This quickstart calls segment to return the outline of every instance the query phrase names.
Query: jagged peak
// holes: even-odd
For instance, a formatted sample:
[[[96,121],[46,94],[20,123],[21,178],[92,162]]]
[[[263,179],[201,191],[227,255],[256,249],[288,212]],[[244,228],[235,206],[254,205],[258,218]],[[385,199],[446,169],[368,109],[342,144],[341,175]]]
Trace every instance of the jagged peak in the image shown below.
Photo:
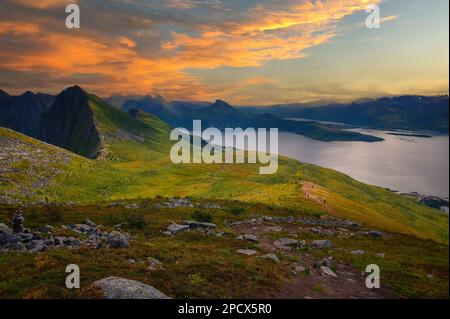
[[[211,106],[211,108],[215,108],[234,109],[231,105],[224,101],[219,99],[217,99]]]
[[[75,86],[71,86],[63,90],[59,95],[67,93],[78,95],[85,95],[87,96],[88,94],[82,87],[78,85],[73,85]]]

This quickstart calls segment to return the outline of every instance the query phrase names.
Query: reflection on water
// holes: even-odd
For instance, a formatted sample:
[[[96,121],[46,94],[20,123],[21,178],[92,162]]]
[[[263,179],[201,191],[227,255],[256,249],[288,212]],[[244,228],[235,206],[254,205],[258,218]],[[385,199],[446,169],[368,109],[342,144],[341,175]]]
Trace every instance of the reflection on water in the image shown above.
[[[303,162],[307,162],[334,169],[349,175],[358,180],[371,184],[389,188],[403,192],[417,192],[422,194],[449,197],[449,135],[435,136],[428,138],[389,135],[387,131],[355,129],[357,131],[383,138],[385,141],[376,143],[356,142],[321,142],[291,133],[279,132],[279,153]]]

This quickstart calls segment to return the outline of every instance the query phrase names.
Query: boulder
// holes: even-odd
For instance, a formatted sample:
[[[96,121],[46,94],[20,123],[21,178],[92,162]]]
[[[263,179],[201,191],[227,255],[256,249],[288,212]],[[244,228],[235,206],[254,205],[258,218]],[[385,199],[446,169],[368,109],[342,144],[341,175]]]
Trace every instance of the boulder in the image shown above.
[[[336,278],[338,278],[337,276],[329,267],[325,266],[321,266],[320,269],[321,274],[324,276],[328,276]]]
[[[257,254],[257,251],[248,249],[240,249],[237,251],[239,254],[248,255],[246,256],[251,256]]]
[[[332,261],[332,257],[329,257],[315,262],[314,265],[315,268],[320,268],[322,266],[331,267],[333,262]]]
[[[274,254],[272,253],[271,253],[264,255],[259,257],[259,258],[263,258],[268,259],[276,263],[280,263],[280,259]]]
[[[43,233],[49,233],[54,231],[54,227],[49,225],[46,225],[40,228],[39,229],[40,232]]]
[[[255,235],[251,234],[244,234],[243,236],[242,234],[242,239],[254,242],[258,242],[258,238]]]
[[[112,231],[108,236],[106,242],[107,246],[113,248],[127,248],[129,245],[129,243],[126,237],[119,232],[117,231]]]
[[[172,223],[172,224],[168,226],[167,231],[168,231],[173,234],[183,231],[189,230],[189,225],[181,225],[174,223]]]
[[[331,248],[332,246],[332,245],[331,241],[327,240],[315,240],[313,241],[312,242],[312,246],[315,248],[323,249],[326,248]]]
[[[170,299],[169,297],[153,287],[134,280],[116,277],[109,277],[98,281],[94,282],[94,287],[99,288],[102,292],[105,299]]]
[[[274,246],[281,249],[291,246],[298,246],[299,242],[298,240],[289,238],[283,238],[279,239],[274,242]]]
[[[184,221],[184,223],[188,225],[191,228],[207,228],[205,229],[212,228],[216,228],[217,226],[216,224],[204,222],[192,221]]]
[[[6,225],[4,223],[0,223],[0,234],[8,234],[8,235],[12,234],[12,230]]]
[[[163,263],[160,261],[152,257],[148,257],[147,259],[149,266],[147,269],[150,270],[164,270]]]
[[[372,231],[368,231],[366,234],[371,237],[375,238],[379,238],[383,236],[382,235],[379,231],[373,230]]]

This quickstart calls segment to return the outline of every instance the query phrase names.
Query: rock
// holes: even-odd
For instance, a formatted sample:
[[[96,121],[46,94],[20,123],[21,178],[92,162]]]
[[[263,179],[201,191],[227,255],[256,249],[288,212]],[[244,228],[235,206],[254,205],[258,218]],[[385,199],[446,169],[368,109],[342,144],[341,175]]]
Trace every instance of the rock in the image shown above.
[[[187,225],[181,225],[174,223],[172,223],[172,224],[168,226],[167,231],[168,231],[173,234],[183,231],[189,230],[190,227]]]
[[[92,221],[88,219],[86,219],[86,221],[84,223],[92,228],[95,228],[97,226],[96,223],[95,223]]]
[[[323,249],[326,248],[331,248],[332,246],[332,245],[331,241],[327,240],[315,240],[313,241],[312,242],[312,246],[315,248]]]
[[[164,270],[163,263],[160,261],[154,258],[150,257],[148,257],[147,260],[149,264],[148,270]]]
[[[108,247],[115,248],[127,248],[129,245],[129,243],[126,237],[119,232],[117,231],[112,231],[108,236],[106,242]]]
[[[271,260],[276,263],[280,263],[280,259],[274,254],[272,253],[271,253],[264,255],[259,257],[259,258],[263,258]]]
[[[254,242],[258,242],[258,238],[255,235],[251,234],[244,234],[243,236],[242,234],[242,239]]]
[[[27,249],[25,245],[22,243],[18,242],[14,244],[13,245],[11,248],[12,250],[22,252],[26,251]]]
[[[314,264],[314,268],[321,268],[319,267],[324,266],[331,267],[333,262],[332,261],[333,258],[332,257],[328,257],[328,258],[323,259],[315,262]]]
[[[377,253],[376,255],[381,258],[384,258],[385,257],[385,253]]]
[[[158,290],[153,287],[134,280],[116,277],[110,277],[94,282],[94,287],[101,289],[103,294],[106,299],[170,299],[170,298]]]
[[[183,221],[191,228],[207,228],[205,229],[212,228],[216,228],[217,226],[216,224],[204,222],[192,221]]]
[[[372,231],[368,231],[366,234],[371,237],[376,238],[378,238],[383,237],[381,233],[379,231],[373,230]]]
[[[243,255],[251,256],[257,254],[257,251],[248,249],[239,249],[237,252],[240,254],[245,254]]]
[[[289,238],[282,238],[275,241],[274,244],[277,248],[283,248],[289,246],[298,246],[299,242],[298,240]]]
[[[128,263],[131,264],[135,264],[136,262],[136,260],[134,259],[128,259]]]
[[[338,278],[337,276],[329,267],[325,266],[321,266],[320,269],[322,275],[326,276],[335,277],[333,278]]]
[[[114,226],[115,229],[119,231],[120,231],[123,226],[126,226],[130,224],[128,222],[124,222],[119,224],[118,224]]]
[[[357,255],[361,255],[365,254],[365,251],[363,250],[353,250],[355,251],[351,251],[350,254]]]
[[[8,235],[12,234],[13,231],[6,225],[4,223],[0,223],[0,234],[10,234]]]
[[[45,233],[49,233],[54,231],[54,227],[49,225],[46,225],[40,228],[39,229],[40,232]]]
[[[302,266],[295,266],[294,269],[295,272],[298,273],[302,273],[306,271],[306,268]]]

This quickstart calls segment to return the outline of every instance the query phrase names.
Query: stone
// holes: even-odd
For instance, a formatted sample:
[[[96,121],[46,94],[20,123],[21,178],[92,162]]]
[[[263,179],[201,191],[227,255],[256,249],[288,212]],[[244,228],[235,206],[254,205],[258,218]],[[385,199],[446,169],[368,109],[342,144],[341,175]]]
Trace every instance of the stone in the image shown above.
[[[289,238],[282,238],[275,241],[274,244],[277,248],[282,248],[288,246],[297,246],[299,242],[298,240]]]
[[[40,232],[45,233],[49,233],[54,231],[54,227],[49,225],[46,225],[40,228],[39,229]]]
[[[295,272],[298,273],[302,273],[306,271],[306,268],[302,266],[295,266],[294,269]]]
[[[112,231],[108,236],[106,242],[107,246],[113,248],[125,248],[129,247],[129,243],[126,237],[119,232],[117,231]]]
[[[92,228],[95,228],[97,226],[96,223],[95,223],[92,221],[88,219],[86,219],[86,221],[84,223]]]
[[[383,237],[381,233],[379,231],[373,230],[372,231],[368,231],[366,234],[371,237],[376,238],[378,238]]]
[[[169,297],[153,287],[134,280],[116,277],[109,277],[98,281],[94,282],[94,287],[99,288],[102,292],[105,299],[170,299]]]
[[[258,242],[258,238],[255,235],[251,234],[244,234],[243,236],[242,234],[242,239],[254,242]]]
[[[351,251],[350,254],[355,255],[361,255],[365,254],[365,251],[363,250],[353,250],[355,251]]]
[[[149,266],[147,269],[150,270],[164,270],[163,263],[157,259],[156,259],[152,257],[148,257],[147,259]]]
[[[325,266],[321,266],[320,269],[322,275],[326,276],[335,277],[333,278],[338,278],[338,277],[329,267]]]
[[[174,223],[172,223],[172,224],[168,226],[167,231],[168,231],[173,234],[183,231],[189,230],[190,227],[187,225],[181,225]]]
[[[259,258],[263,258],[271,260],[276,263],[280,263],[280,259],[274,254],[272,253],[271,253],[264,255],[259,257]]]
[[[0,234],[12,234],[13,231],[6,225],[4,223],[0,223]]]
[[[237,251],[239,254],[248,255],[246,256],[251,256],[257,254],[257,251],[248,249],[240,249]]]
[[[385,257],[385,253],[377,253],[376,255],[381,258],[384,258]]]
[[[327,240],[315,240],[313,241],[312,242],[312,246],[315,248],[323,249],[326,248],[331,248],[332,246],[332,245],[331,241]]]
[[[328,257],[330,258],[326,258],[315,262],[314,265],[315,268],[320,268],[322,266],[331,267],[332,265],[332,257]]]
[[[204,222],[192,221],[184,221],[184,223],[188,225],[191,228],[207,228],[205,229],[212,228],[216,228],[217,226],[216,224]]]

